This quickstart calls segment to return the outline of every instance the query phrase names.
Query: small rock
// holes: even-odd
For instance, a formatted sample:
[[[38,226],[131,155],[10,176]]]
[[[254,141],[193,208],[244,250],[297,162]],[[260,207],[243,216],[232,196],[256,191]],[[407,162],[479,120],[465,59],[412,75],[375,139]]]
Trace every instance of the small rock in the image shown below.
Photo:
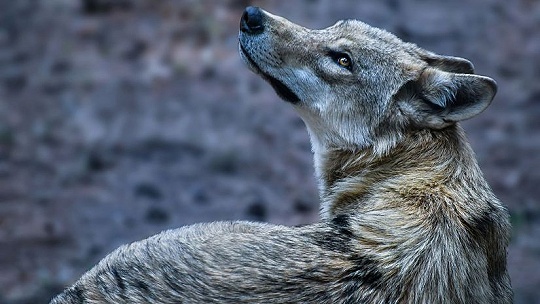
[[[163,208],[153,206],[148,209],[145,216],[146,221],[153,224],[159,224],[164,223],[168,221],[170,217],[166,210],[162,209]]]
[[[149,199],[158,200],[162,199],[163,195],[161,191],[158,187],[153,184],[149,183],[139,183],[135,188],[135,195],[140,197],[144,197]]]
[[[267,209],[264,203],[260,202],[256,202],[254,203],[253,203],[247,208],[246,213],[251,219],[258,221],[265,221],[267,217]]]

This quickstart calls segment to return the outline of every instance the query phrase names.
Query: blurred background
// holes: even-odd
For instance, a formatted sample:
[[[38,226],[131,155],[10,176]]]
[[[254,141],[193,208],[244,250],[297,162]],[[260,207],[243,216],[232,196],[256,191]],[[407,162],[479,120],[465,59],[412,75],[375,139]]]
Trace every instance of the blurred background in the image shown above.
[[[237,53],[238,22],[244,7],[252,3],[307,27],[324,28],[343,18],[355,18],[396,33],[401,38],[438,53],[468,58],[475,64],[477,73],[497,79],[500,91],[489,110],[464,124],[481,165],[496,194],[508,205],[514,230],[509,253],[509,269],[513,282],[516,303],[540,303],[540,1],[528,0],[429,1],[425,0],[308,0],[300,1],[192,0],[163,1],[147,0],[0,0],[0,303],[44,303],[120,244],[144,238],[160,231],[198,222],[243,219],[291,225],[310,223],[318,220],[318,201],[308,136],[303,124],[289,105],[279,100],[270,87],[243,65]]]

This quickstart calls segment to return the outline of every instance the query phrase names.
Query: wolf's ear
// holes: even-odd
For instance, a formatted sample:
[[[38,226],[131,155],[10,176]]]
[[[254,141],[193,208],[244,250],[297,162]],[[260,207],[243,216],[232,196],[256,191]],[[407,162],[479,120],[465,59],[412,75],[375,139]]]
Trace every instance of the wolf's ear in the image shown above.
[[[431,52],[426,51],[420,55],[421,57],[429,66],[448,72],[466,74],[474,74],[474,67],[472,63],[468,60],[463,58],[450,56],[444,56],[436,54]]]
[[[497,88],[495,81],[487,77],[475,75],[450,73],[431,68],[427,68],[416,80],[410,81],[403,86],[395,96],[397,104],[402,112],[419,125],[426,126],[431,128],[440,129],[459,121],[468,119],[482,112],[491,102],[496,94]]]

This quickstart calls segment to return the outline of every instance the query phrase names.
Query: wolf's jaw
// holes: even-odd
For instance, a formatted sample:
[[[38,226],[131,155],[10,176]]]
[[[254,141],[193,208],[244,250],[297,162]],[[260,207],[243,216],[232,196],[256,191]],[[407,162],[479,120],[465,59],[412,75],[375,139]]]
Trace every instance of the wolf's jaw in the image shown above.
[[[255,61],[251,57],[247,51],[243,46],[242,43],[239,43],[239,47],[241,56],[249,67],[256,73],[262,76],[262,78],[269,82],[276,92],[278,96],[284,100],[293,104],[296,104],[300,102],[300,98],[289,88],[281,81],[267,73],[263,71]]]

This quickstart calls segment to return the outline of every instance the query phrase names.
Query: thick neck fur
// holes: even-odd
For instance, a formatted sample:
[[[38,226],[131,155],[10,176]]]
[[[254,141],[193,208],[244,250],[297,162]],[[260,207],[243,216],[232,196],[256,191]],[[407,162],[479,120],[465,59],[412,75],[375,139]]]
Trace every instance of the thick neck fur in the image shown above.
[[[505,266],[509,227],[506,211],[494,195],[485,181],[462,131],[458,124],[441,130],[418,130],[405,135],[402,141],[388,153],[381,156],[368,150],[354,151],[337,149],[324,151],[318,156],[320,163],[319,174],[323,204],[322,216],[325,220],[345,224],[356,240],[356,251],[372,253],[374,260],[380,261],[393,272],[388,278],[411,292],[396,296],[407,302],[437,303],[443,299],[454,297],[455,302],[465,302],[469,298],[493,299],[507,293],[503,292],[509,285]],[[425,297],[416,299],[407,298],[415,295]],[[422,289],[413,293],[414,288]]]
[[[339,149],[329,149],[319,152],[319,179],[323,209],[323,217],[326,218],[364,208],[379,197],[393,196],[400,201],[425,201],[425,206],[417,206],[424,208],[430,207],[426,196],[432,196],[458,202],[475,198],[467,204],[466,209],[476,209],[475,204],[479,197],[489,200],[495,199],[492,194],[475,160],[474,154],[467,142],[460,126],[454,125],[442,130],[414,130],[405,135],[399,143],[388,152],[381,155],[369,148],[361,150]]]

